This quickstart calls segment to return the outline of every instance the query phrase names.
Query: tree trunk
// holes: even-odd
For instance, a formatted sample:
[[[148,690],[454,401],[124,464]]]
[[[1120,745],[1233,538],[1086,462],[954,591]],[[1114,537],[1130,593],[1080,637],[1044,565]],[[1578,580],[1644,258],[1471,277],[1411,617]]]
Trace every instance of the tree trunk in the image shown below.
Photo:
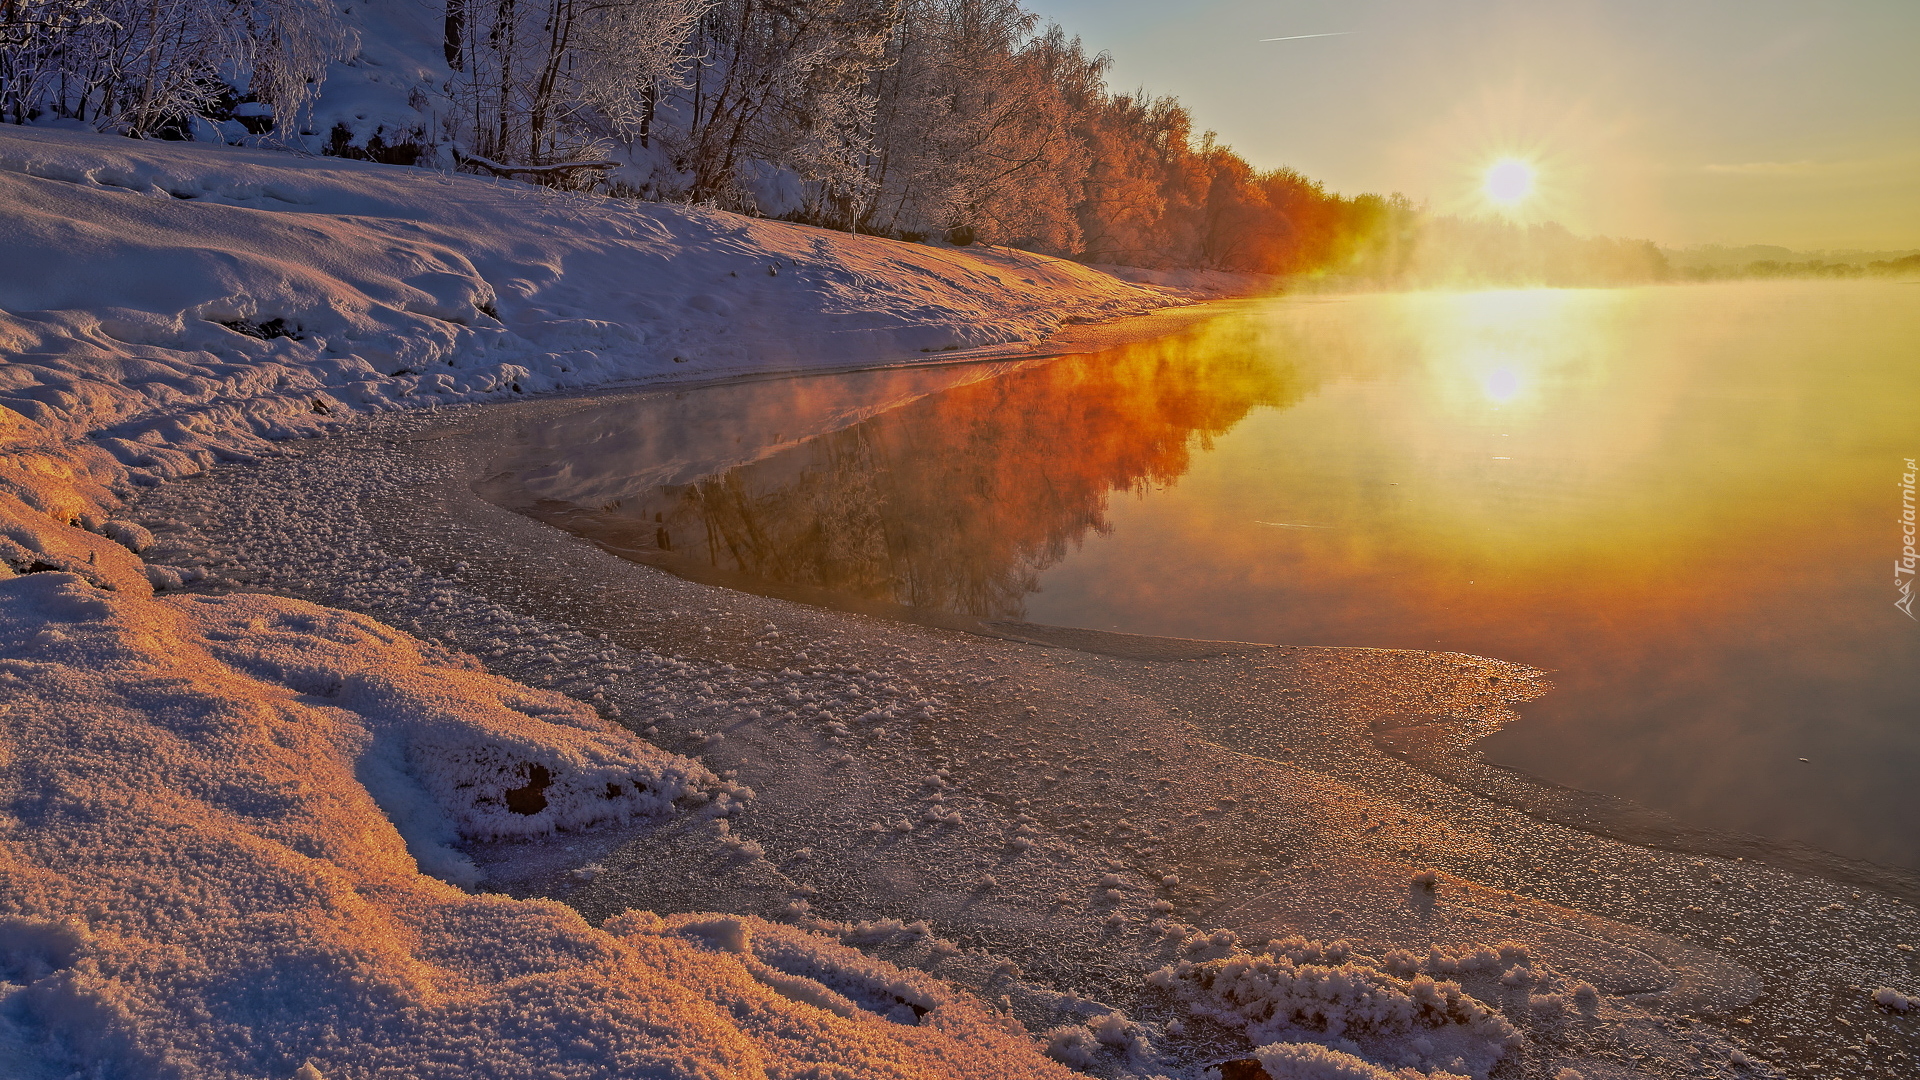
[[[514,0],[502,0],[499,6],[494,36],[500,59],[498,123],[497,140],[494,145],[494,152],[504,155],[512,153],[510,146],[514,51],[517,37],[516,16]]]
[[[463,42],[465,35],[467,12],[467,0],[446,0],[444,26],[443,47],[447,63],[454,71],[464,71]]]

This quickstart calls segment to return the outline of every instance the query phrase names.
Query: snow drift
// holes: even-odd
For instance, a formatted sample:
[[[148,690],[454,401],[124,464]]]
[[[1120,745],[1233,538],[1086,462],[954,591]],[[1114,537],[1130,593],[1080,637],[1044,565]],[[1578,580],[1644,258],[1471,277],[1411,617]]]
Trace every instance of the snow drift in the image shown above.
[[[1564,980],[1533,960],[1524,947],[1508,943],[1497,951],[1484,947],[1460,957],[1436,946],[1425,959],[1400,949],[1379,960],[1354,955],[1346,941],[1314,942],[1298,937],[1268,942],[1262,950],[1246,951],[1227,932],[1206,936],[1195,933],[1185,947],[1193,957],[1151,972],[1147,980],[1194,1014],[1238,1030],[1262,1049],[1257,1052],[1275,1078],[1391,1080],[1388,1072],[1352,1072],[1346,1060],[1371,1068],[1347,1053],[1369,1045],[1377,1052],[1391,1047],[1416,1057],[1408,1062],[1482,1075],[1509,1051],[1524,1044],[1524,1035],[1495,1009],[1451,980],[1436,980],[1433,975],[1471,971],[1490,978],[1507,969],[1506,986],[1534,987]],[[1309,1039],[1331,1040],[1340,1053],[1294,1044]]]
[[[665,1076],[1032,1077],[1064,1074],[969,998],[808,933],[745,919],[629,913],[596,930],[563,905],[468,894],[418,871],[459,869],[452,837],[575,826],[636,814],[668,812],[712,777],[606,724],[577,702],[488,675],[365,618],[266,595],[135,598],[101,590],[68,573],[44,572],[10,580],[0,590],[0,691],[7,704],[0,740],[0,786],[10,820],[0,871],[0,1055],[32,1074],[150,1077],[290,1076],[310,1061],[324,1077]],[[551,775],[538,808],[512,798],[536,763]]]

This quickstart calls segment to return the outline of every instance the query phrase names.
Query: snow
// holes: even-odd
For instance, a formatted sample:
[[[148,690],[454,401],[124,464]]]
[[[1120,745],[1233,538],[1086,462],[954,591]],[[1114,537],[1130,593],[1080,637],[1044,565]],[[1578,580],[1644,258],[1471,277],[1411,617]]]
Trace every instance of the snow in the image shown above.
[[[91,1075],[288,1076],[309,1061],[324,1076],[758,1075],[819,1069],[842,1076],[1050,1076],[1058,1071],[968,997],[808,932],[737,917],[623,915],[597,930],[561,904],[469,894],[437,878],[470,883],[478,874],[449,845],[458,838],[584,828],[637,815],[694,814],[721,782],[699,765],[630,736],[571,699],[504,680],[365,617],[257,593],[151,599],[100,589],[69,573],[41,572],[10,580],[0,592],[0,676],[7,704],[1,745],[12,817],[0,869],[10,883],[0,909],[0,1033],[38,1066]],[[551,775],[537,809],[511,798],[535,766]]]
[[[624,914],[596,929],[564,905],[466,891],[483,879],[459,845],[686,816],[724,822],[753,792],[621,728],[581,701],[488,674],[476,662],[361,615],[267,594],[155,595],[209,571],[141,561],[155,536],[113,510],[138,487],[280,452],[275,441],[325,432],[367,412],[481,401],[608,383],[1029,352],[1066,319],[1108,319],[1174,302],[1091,269],[1023,253],[922,247],[698,210],[559,195],[521,185],[361,163],[0,126],[0,563],[0,782],[10,818],[0,866],[0,1048],[12,1076],[846,1076],[1035,1077],[1065,1075],[1019,1028],[962,994],[818,935],[745,917]],[[734,838],[741,858],[765,854],[756,841]]]
[[[1870,996],[1875,1003],[1896,1013],[1904,1013],[1920,1004],[1920,996],[1907,996],[1890,987],[1883,986],[1875,989]]]
[[[1312,1043],[1275,1043],[1259,1047],[1254,1053],[1270,1080],[1412,1080],[1419,1077],[1428,1080],[1462,1080],[1459,1075],[1438,1070],[1426,1072],[1408,1068],[1390,1072],[1353,1055]]]
[[[1093,264],[1098,268],[1126,281],[1153,286],[1188,298],[1212,300],[1277,294],[1298,283],[1291,283],[1281,276],[1271,274],[1188,268],[1151,268],[1101,264]]]
[[[1208,936],[1194,934],[1183,947],[1192,955],[1213,950],[1223,955],[1197,960],[1182,960],[1154,972],[1147,981],[1183,1002],[1193,1013],[1243,1031],[1252,1042],[1262,1044],[1306,1035],[1340,1041],[1389,1037],[1400,1043],[1415,1033],[1444,1049],[1443,1060],[1463,1059],[1479,1074],[1526,1040],[1502,1015],[1452,981],[1435,981],[1432,970],[1458,970],[1462,965],[1449,956],[1446,964],[1429,963],[1427,972],[1402,979],[1361,958],[1350,958],[1346,942],[1311,942],[1298,938],[1272,943],[1258,953],[1241,950],[1231,934],[1218,933]],[[1491,964],[1475,964],[1484,970],[1497,970],[1498,958]]]
[[[60,439],[94,435],[123,462],[254,445],[249,437],[288,437],[324,428],[339,413],[409,404],[443,404],[632,380],[870,364],[987,348],[1025,353],[1065,321],[1108,318],[1168,305],[1169,296],[1076,264],[1015,251],[941,249],[688,208],[556,193],[524,184],[264,151],[143,142],[75,132],[0,127],[0,241],[10,253],[0,271],[0,336],[13,360],[0,373],[0,402],[19,416],[10,423]]]
[[[593,493],[637,461],[686,478],[1031,358],[1064,319],[1101,319],[1166,304],[1169,294],[1024,253],[911,246],[692,209],[621,203],[394,167],[0,127],[0,243],[27,256],[0,263],[0,956],[0,1058],[9,1076],[1066,1076],[1068,1058],[1105,1077],[1205,1076],[1224,1045],[1253,1051],[1271,1076],[1545,1075],[1583,1039],[1649,1022],[1621,996],[1739,965],[1608,923],[1604,932],[1660,954],[1623,960],[1561,927],[1585,917],[1457,881],[1504,851],[1581,866],[1566,889],[1636,884],[1626,916],[1657,923],[1704,899],[1760,951],[1805,959],[1774,1000],[1803,1017],[1864,939],[1912,925],[1907,909],[1855,902],[1826,920],[1837,887],[1723,860],[1709,880],[1684,859],[1506,817],[1459,793],[1399,771],[1371,777],[1325,749],[1330,779],[1215,746],[1197,725],[1276,684],[1444,688],[1455,658],[1362,650],[1120,664],[859,621],[670,581],[634,593],[585,545],[436,517],[409,534],[406,513],[473,482],[429,449],[453,421],[486,431],[498,408],[418,419],[431,406],[518,400],[538,391],[900,362],[850,394],[766,395],[741,382],[725,408],[691,397],[610,463],[540,477],[552,492]],[[1372,789],[1448,879],[1395,860],[1352,812],[1353,784]],[[1265,895],[1251,868],[1288,866],[1301,900],[1237,913],[1229,902]],[[1492,934],[1497,925],[1568,951],[1605,993]],[[1894,1025],[1906,972],[1879,966],[1851,977]],[[1709,1046],[1726,1062],[1758,1060],[1707,1035],[1664,1032],[1653,1043],[1667,1063]],[[1345,747],[1351,725],[1295,710],[1262,721],[1324,725],[1291,745]],[[1370,877],[1319,880],[1305,857],[1371,852]],[[1719,1016],[1750,1003],[1687,984],[1672,1007]],[[537,866],[570,905],[485,891],[534,880]],[[545,609],[516,590],[558,582],[587,599]],[[239,580],[339,607],[258,592],[172,593],[188,581],[228,590]],[[289,454],[286,439],[342,429],[367,433]],[[1786,895],[1797,925],[1769,930],[1764,905]],[[612,602],[627,622],[589,628],[579,614]],[[999,357],[1002,366],[916,366],[952,357]],[[1368,717],[1402,705],[1356,695]]]

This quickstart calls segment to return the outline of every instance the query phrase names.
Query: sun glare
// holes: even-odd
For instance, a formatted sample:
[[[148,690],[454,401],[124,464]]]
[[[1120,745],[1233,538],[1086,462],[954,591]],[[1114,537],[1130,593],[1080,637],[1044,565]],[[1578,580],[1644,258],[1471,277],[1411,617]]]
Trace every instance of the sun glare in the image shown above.
[[[1534,169],[1524,161],[1506,157],[1489,167],[1484,178],[1484,192],[1490,201],[1503,206],[1511,206],[1525,199],[1533,192],[1535,178]]]
[[[1490,400],[1499,404],[1508,403],[1518,396],[1522,388],[1521,374],[1511,366],[1503,366],[1485,375],[1481,381],[1482,392]]]

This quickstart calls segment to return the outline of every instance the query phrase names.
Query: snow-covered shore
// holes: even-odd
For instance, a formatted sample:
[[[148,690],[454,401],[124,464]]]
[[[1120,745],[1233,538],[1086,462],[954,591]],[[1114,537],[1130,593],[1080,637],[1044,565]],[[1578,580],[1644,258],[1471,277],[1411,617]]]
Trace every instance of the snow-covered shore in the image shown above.
[[[511,424],[578,405],[546,391],[930,358],[1027,356],[1062,324],[1154,311],[1174,297],[1057,259],[899,244],[702,211],[624,204],[378,166],[0,128],[0,714],[0,1056],[21,1076],[742,1076],[1188,1076],[1257,1045],[1269,1076],[1620,1076],[1754,1069],[1822,1010],[1801,999],[1899,971],[1869,945],[1920,935],[1909,909],[1749,864],[1648,852],[1535,821],[1433,780],[1370,749],[1370,719],[1409,706],[1485,716],[1540,690],[1534,673],[1489,660],[1433,654],[1185,645],[1018,628],[1026,643],[906,627],[711,589],[623,562],[473,497],[470,486]],[[1770,1045],[1660,1017],[1746,1011],[1761,981],[1790,1007],[1762,1014]],[[1581,876],[1632,883],[1652,900],[1608,909],[1608,889]],[[1734,946],[1690,943],[1705,905]],[[1244,742],[1249,711],[1281,748]]]
[[[140,560],[151,535],[114,515],[134,491],[226,461],[253,461],[368,412],[488,400],[612,382],[902,360],[984,348],[1020,355],[1066,320],[1110,319],[1177,301],[1074,264],[1004,251],[945,251],[694,210],[561,196],[520,185],[345,162],[0,126],[0,712],[9,833],[0,872],[0,1055],[19,1076],[291,1076],[311,1059],[323,1075],[901,1075],[1052,1075],[1061,1069],[971,1000],[802,932],[746,922],[632,917],[595,929],[561,906],[466,894],[478,874],[452,843],[687,815],[723,823],[752,793],[641,739],[571,699],[484,674],[474,662],[342,610],[260,595],[155,596],[197,574]]]
[[[126,466],[196,468],[210,453],[244,451],[254,437],[278,438],[324,429],[339,412],[479,400],[615,382],[871,363],[984,349],[1017,355],[1067,323],[1114,318],[1174,303],[1172,295],[1069,262],[1005,249],[940,249],[689,208],[558,194],[528,185],[333,159],[0,127],[0,246],[0,330],[10,359],[1,388],[10,440],[92,438]]]
[[[1524,667],[1459,655],[1165,641],[1020,625],[959,634],[710,588],[623,561],[474,495],[518,433],[620,401],[619,391],[381,419],[283,458],[157,489],[134,508],[168,556],[263,589],[357,610],[480,659],[493,672],[616,710],[655,744],[688,755],[757,793],[723,825],[695,814],[567,835],[559,841],[464,844],[493,889],[561,899],[595,921],[637,906],[659,911],[721,910],[816,926],[871,953],[968,989],[1100,1076],[1191,1076],[1275,1033],[1247,1022],[1310,980],[1409,993],[1420,976],[1457,984],[1520,1033],[1519,1045],[1465,1017],[1435,1026],[1347,1015],[1352,1002],[1313,991],[1280,1039],[1324,1044],[1386,1067],[1506,1076],[1804,1075],[1874,1061],[1819,1037],[1837,1014],[1878,1034],[1860,1049],[1892,1064],[1909,1021],[1871,1002],[1869,989],[1906,986],[1906,955],[1891,946],[1920,936],[1914,910],[1889,898],[1747,861],[1650,850],[1544,821],[1441,782],[1375,749],[1371,732],[1380,716],[1447,714],[1467,726],[1498,723],[1543,685]],[[1178,976],[1216,979],[1214,960],[1251,979],[1231,1024]]]

